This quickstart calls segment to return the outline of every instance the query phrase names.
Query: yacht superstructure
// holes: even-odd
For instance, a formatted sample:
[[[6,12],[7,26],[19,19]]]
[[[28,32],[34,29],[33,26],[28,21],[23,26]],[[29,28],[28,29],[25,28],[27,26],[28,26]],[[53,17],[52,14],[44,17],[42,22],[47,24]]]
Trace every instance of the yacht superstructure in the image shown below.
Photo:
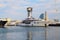
[[[17,25],[24,26],[31,26],[29,27],[35,26],[33,27],[37,26],[35,27],[40,26],[45,26],[46,22],[44,19],[36,19],[32,17],[32,8],[30,7],[27,8],[28,13],[28,17],[24,20],[23,20],[21,24],[19,24]]]

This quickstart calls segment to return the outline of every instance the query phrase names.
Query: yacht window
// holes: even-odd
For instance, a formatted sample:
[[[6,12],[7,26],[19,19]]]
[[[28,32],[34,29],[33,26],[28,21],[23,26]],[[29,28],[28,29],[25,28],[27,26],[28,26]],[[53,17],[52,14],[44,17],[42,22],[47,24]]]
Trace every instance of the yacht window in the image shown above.
[[[35,22],[34,22],[35,24],[37,23]]]
[[[39,22],[36,23],[39,24]]]

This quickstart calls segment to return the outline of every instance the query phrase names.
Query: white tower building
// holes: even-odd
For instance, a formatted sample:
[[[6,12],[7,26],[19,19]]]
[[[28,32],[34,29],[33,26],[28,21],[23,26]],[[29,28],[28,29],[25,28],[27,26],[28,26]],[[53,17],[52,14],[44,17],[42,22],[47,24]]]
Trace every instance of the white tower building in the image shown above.
[[[30,7],[27,8],[28,14],[28,18],[32,18],[32,8]]]

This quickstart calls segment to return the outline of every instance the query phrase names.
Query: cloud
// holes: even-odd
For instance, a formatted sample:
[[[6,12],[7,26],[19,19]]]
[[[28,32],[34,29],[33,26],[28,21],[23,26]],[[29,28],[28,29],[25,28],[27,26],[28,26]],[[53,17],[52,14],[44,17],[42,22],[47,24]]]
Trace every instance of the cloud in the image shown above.
[[[3,4],[0,4],[0,8],[5,7],[7,5]]]
[[[59,10],[56,10],[52,9],[54,10],[49,10],[46,12],[50,13],[59,14],[60,12]]]
[[[23,16],[24,13],[24,15],[27,14],[27,11],[26,10],[27,7],[32,7],[33,8],[33,14],[36,14],[34,15],[35,16],[37,17],[40,13],[44,13],[47,10],[48,13],[56,13],[56,10],[54,9],[55,8],[55,1],[54,0],[50,0],[48,1],[48,0],[0,0],[1,3],[0,3],[0,8],[3,8],[4,7],[4,9],[2,9],[2,11],[6,13],[6,15],[9,14],[10,17],[12,15],[18,16],[19,15],[19,16]],[[57,0],[57,3],[60,2],[60,0]],[[59,10],[58,10],[58,13],[60,13]],[[58,9],[59,9],[60,7]],[[60,3],[59,4],[60,4]],[[59,5],[58,5],[59,6]],[[5,9],[6,8],[6,9]],[[0,9],[1,10],[1,9]]]
[[[18,6],[11,6],[11,8],[17,10],[21,8]]]
[[[12,2],[12,4],[19,5],[26,5],[30,4],[30,2],[23,0],[16,0]]]
[[[9,7],[13,9],[21,9],[25,8],[25,7],[30,5],[30,2],[29,2],[22,0],[17,0],[13,1],[7,1],[8,3],[7,2],[8,6]]]
[[[60,3],[60,0],[55,0],[56,3]]]
[[[11,2],[15,0],[13,0],[4,0],[7,2]]]
[[[14,10],[8,9],[10,10],[7,10],[3,11],[7,14],[13,15],[17,15],[18,13]]]
[[[43,2],[47,1],[45,0],[39,0],[37,1]]]

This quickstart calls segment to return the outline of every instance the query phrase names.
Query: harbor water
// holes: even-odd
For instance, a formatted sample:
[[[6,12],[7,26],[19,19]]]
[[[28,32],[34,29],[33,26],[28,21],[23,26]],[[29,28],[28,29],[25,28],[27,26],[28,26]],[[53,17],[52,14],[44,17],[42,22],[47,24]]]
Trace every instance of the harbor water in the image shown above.
[[[14,26],[7,26],[4,28],[0,28],[0,40],[27,40],[29,38],[27,37],[28,35],[27,36],[28,32],[31,32],[32,34],[32,40],[60,40],[60,27],[46,27],[48,28],[42,27],[26,27]]]

